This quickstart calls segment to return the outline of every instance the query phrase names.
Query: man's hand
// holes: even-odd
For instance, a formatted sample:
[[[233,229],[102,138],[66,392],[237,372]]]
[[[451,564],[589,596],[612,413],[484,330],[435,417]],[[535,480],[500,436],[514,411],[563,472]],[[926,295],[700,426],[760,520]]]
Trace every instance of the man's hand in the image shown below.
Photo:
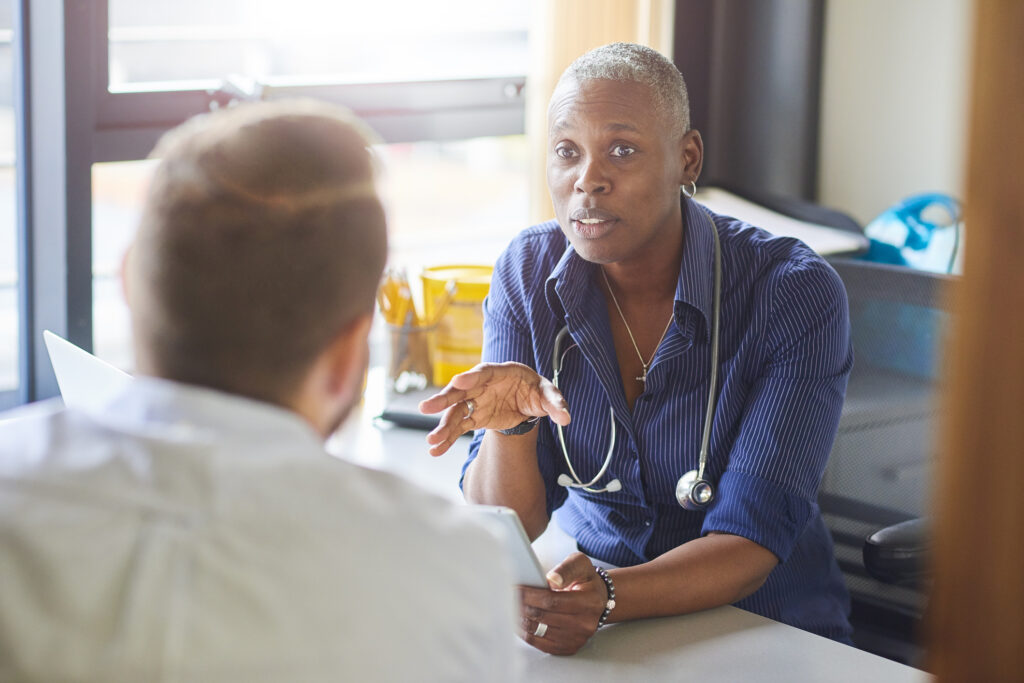
[[[598,622],[607,602],[607,590],[604,582],[597,574],[589,559],[581,553],[573,553],[548,574],[550,590],[520,586],[522,639],[539,650],[556,655],[573,655],[596,633]],[[546,625],[540,628],[542,635],[536,635],[540,624]]]
[[[527,366],[519,363],[508,362],[504,363],[482,363],[467,371],[454,376],[447,386],[438,393],[419,404],[420,413],[429,414],[444,411],[439,426],[427,435],[430,455],[439,456],[446,452],[460,435],[472,429],[482,428],[499,430],[511,428],[532,417],[548,416],[558,424],[567,425],[570,419],[565,400],[552,383]]]

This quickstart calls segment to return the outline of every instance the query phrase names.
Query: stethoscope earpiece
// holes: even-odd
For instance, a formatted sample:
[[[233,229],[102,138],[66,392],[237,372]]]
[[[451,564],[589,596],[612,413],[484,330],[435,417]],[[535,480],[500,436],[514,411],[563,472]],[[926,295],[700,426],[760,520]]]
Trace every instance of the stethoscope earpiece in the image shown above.
[[[557,484],[566,488],[578,488],[591,493],[605,493],[603,492],[613,493],[619,491],[622,487],[621,482],[617,478],[610,480],[604,488],[591,488],[591,484],[584,484],[581,482],[574,482],[572,478],[567,474],[563,473],[557,479]]]

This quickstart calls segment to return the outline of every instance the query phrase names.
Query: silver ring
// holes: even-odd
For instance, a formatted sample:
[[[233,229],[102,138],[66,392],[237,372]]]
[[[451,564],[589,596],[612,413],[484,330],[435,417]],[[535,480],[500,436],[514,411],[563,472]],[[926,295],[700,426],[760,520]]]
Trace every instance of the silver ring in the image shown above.
[[[471,399],[464,401],[468,411],[463,419],[469,419],[472,415],[475,409],[475,402]]]
[[[547,623],[539,622],[533,634],[535,637],[542,638],[544,637],[548,628]]]

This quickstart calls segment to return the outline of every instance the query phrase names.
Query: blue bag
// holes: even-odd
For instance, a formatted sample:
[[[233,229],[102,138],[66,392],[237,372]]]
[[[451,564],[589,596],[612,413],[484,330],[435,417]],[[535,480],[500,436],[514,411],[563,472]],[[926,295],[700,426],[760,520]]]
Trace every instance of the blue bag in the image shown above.
[[[951,196],[937,193],[928,193],[913,196],[886,210],[867,225],[864,232],[869,239],[869,250],[863,258],[868,261],[905,266],[932,272],[959,274],[961,269],[959,260],[962,223],[960,202]]]

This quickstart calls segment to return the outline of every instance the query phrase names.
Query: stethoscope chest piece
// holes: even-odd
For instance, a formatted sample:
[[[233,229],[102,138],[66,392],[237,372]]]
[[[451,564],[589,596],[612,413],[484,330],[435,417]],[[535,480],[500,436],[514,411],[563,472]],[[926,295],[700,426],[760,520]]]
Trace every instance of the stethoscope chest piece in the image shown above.
[[[688,510],[697,511],[704,510],[710,503],[714,496],[713,488],[708,481],[700,477],[697,470],[692,470],[685,473],[678,481],[675,492],[677,500],[682,507]]]

